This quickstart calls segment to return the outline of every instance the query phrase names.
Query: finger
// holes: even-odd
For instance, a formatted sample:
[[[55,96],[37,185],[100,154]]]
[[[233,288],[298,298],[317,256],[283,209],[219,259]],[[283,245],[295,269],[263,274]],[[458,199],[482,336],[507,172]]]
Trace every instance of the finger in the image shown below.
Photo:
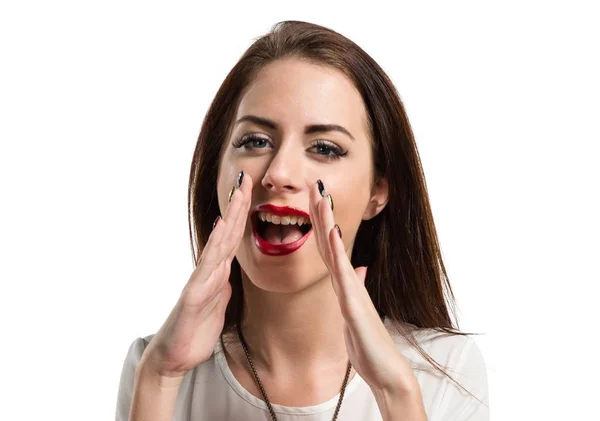
[[[224,223],[223,218],[219,218],[214,228],[209,236],[209,238],[202,251],[200,259],[194,271],[194,272],[199,274],[200,271],[209,268],[211,271],[215,266],[217,262],[217,256],[219,253],[219,247],[221,247],[223,235],[227,225]]]
[[[220,253],[217,258],[220,259],[226,259],[236,247],[239,240],[234,235],[236,228],[240,221],[240,218],[245,218],[247,215],[247,211],[244,211],[250,199],[250,192],[249,188],[251,183],[247,183],[246,178],[251,178],[245,173],[242,182],[242,186],[239,188],[236,187],[231,197],[231,201],[228,203],[224,218],[224,220],[226,227],[221,240],[222,246],[220,249]]]
[[[247,225],[252,198],[253,180],[248,174],[244,175],[244,176],[241,188],[241,193],[243,193],[244,200],[238,215],[235,225],[230,233],[231,239],[231,244],[229,253],[227,257],[230,261],[233,259],[238,249],[246,229],[246,225]]]
[[[210,284],[220,279],[220,275],[224,272],[225,261],[217,258],[219,253],[220,243],[217,241],[206,245],[202,259],[193,272],[182,292],[182,295],[187,295],[186,290],[192,295],[196,294],[192,291],[198,291],[205,290],[206,286],[212,291],[221,287],[220,286]],[[220,229],[222,235],[225,225],[220,223],[214,229],[212,234],[218,234]],[[210,239],[216,240],[218,236],[214,236]],[[208,293],[212,296],[212,292]]]
[[[344,244],[340,234],[341,230],[341,227],[336,227],[332,220],[327,231],[327,237],[331,252],[333,263],[333,268],[336,273],[340,275],[353,269],[350,261],[346,253]]]
[[[207,305],[208,307],[212,303],[216,304],[218,300],[218,297],[227,286],[228,286],[229,282],[211,282],[218,280],[228,280],[231,268],[231,265],[226,263],[225,261],[222,261],[215,269],[211,274],[205,285],[206,288],[203,294],[206,297],[210,297]]]
[[[240,188],[235,187],[237,186],[231,186],[234,187],[233,192],[230,196],[230,200],[226,206],[226,209],[223,218],[224,223],[225,221],[226,228],[223,235],[223,240],[226,241],[229,237],[234,228],[239,216],[239,213],[242,208],[244,200],[244,191]],[[242,187],[244,184],[242,181]]]
[[[356,273],[349,258],[348,258],[342,238],[341,238],[337,228],[334,225],[328,232],[327,238],[328,237],[331,250],[333,263],[332,266],[332,270],[335,280],[343,295],[348,298],[349,294],[358,292],[354,281],[359,274]]]
[[[198,266],[198,270],[193,273],[182,291],[181,296],[187,303],[193,306],[198,304],[197,300],[198,296],[211,297],[222,288],[221,282],[217,282],[226,270],[224,261],[217,263],[213,263],[203,262]]]
[[[223,217],[218,220],[216,225],[211,233],[202,253],[201,268],[202,273],[197,275],[204,280],[221,262],[227,258],[235,244],[231,234],[234,228],[235,223],[239,221],[240,214],[243,214],[244,205],[244,201],[248,202],[245,207],[249,206],[251,185],[252,181],[246,173],[242,182],[241,190],[236,188]],[[246,186],[246,176],[251,180]]]
[[[318,206],[322,199],[317,183],[315,183],[311,188],[309,192],[309,208],[310,216],[312,227],[320,254],[323,259],[327,265],[326,261],[327,257],[323,243],[323,234],[320,215],[319,216]]]
[[[333,255],[328,234],[330,229],[335,225],[334,218],[330,203],[329,194],[325,189],[323,198],[319,192],[320,199],[316,205],[316,213],[318,217],[317,225],[319,230],[321,247],[329,269],[332,270],[333,260]]]

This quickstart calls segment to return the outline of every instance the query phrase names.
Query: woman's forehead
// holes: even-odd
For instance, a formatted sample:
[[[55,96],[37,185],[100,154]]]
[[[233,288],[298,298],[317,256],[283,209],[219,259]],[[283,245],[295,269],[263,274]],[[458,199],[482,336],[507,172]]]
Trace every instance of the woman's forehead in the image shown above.
[[[365,130],[365,108],[361,97],[351,81],[342,73],[334,69],[303,62],[286,60],[285,62],[275,62],[262,69],[244,93],[237,111],[236,120],[248,115],[255,115],[275,121],[282,127],[294,125],[327,124],[336,124],[346,128],[357,135]]]

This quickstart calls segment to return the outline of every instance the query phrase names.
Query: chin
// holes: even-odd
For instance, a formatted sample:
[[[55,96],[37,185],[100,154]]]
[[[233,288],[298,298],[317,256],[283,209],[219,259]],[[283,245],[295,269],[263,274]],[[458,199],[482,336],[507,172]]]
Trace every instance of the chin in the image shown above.
[[[297,292],[310,286],[327,275],[328,271],[318,252],[316,244],[310,240],[299,250],[293,253],[282,256],[267,256],[260,252],[253,243],[252,237],[243,245],[251,245],[243,250],[241,245],[237,255],[237,259],[249,282],[258,288],[267,291],[282,293],[290,293]]]

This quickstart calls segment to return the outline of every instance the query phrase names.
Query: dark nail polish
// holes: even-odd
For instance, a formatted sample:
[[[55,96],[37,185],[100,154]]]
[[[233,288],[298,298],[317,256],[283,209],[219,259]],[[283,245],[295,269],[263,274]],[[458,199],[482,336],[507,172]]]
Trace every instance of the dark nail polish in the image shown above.
[[[214,225],[212,227],[213,231],[216,226],[218,222],[221,217],[219,214],[214,221],[213,224]]]
[[[321,180],[320,179],[316,181],[318,185],[319,191],[322,197],[324,197],[324,186]]]
[[[335,228],[336,228],[340,237],[341,239],[342,237],[342,233],[340,227],[336,224],[335,223]]]
[[[235,191],[236,187],[234,185],[231,190],[228,197],[228,202],[231,202],[232,197]]]
[[[243,170],[238,174],[237,181],[237,187],[240,188],[242,183],[242,181],[244,174]]]
[[[333,211],[334,207],[333,199],[331,195],[329,194],[328,193],[327,197],[330,203],[331,210]]]

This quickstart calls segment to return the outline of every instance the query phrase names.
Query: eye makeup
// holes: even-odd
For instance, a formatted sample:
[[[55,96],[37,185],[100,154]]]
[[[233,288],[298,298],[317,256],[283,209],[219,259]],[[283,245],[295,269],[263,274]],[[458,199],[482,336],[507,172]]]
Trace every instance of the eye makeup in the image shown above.
[[[316,152],[316,155],[320,156],[328,160],[333,160],[338,159],[347,155],[349,151],[343,151],[339,146],[332,142],[319,139],[311,143],[311,148],[325,153]],[[259,149],[264,149],[265,143],[260,143],[264,146],[258,146],[259,142],[263,142],[270,143],[269,139],[255,134],[250,134],[233,142],[232,146],[237,149],[243,148],[248,151]]]

